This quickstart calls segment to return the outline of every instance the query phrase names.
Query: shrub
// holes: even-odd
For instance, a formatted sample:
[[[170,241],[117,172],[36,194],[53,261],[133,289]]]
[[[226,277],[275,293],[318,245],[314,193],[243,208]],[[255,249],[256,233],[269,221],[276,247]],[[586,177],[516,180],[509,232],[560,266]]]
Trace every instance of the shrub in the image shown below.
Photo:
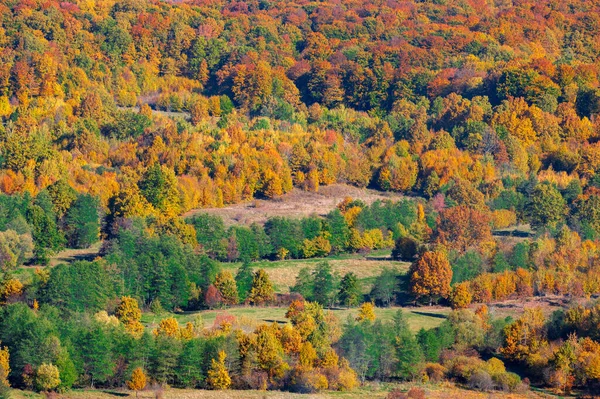
[[[477,389],[483,391],[488,391],[493,389],[494,385],[492,378],[486,371],[480,370],[476,370],[470,377],[468,381],[468,385],[473,389]]]
[[[447,370],[446,368],[438,363],[426,363],[424,372],[427,376],[429,381],[436,383],[441,382],[444,377]]]

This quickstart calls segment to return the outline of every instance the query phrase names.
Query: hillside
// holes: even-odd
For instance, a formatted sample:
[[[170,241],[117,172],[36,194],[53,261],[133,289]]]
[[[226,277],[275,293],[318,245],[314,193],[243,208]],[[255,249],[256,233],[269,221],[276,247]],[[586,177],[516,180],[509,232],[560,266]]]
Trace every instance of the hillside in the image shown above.
[[[388,399],[421,399],[425,397],[534,397],[538,394],[594,396],[600,387],[600,0],[317,0],[0,0],[0,398],[125,396],[186,397],[380,397]]]

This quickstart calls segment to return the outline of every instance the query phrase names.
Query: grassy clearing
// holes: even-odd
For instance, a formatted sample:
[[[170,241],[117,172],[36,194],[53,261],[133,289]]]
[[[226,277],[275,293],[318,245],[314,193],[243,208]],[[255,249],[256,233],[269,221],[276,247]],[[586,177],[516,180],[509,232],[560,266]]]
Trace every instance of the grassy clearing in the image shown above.
[[[207,208],[190,210],[182,216],[186,217],[201,213],[207,213],[221,216],[226,225],[237,224],[247,224],[256,223],[263,224],[271,217],[279,216],[299,218],[314,215],[324,215],[333,209],[347,197],[361,200],[367,204],[371,204],[377,200],[387,200],[397,201],[406,197],[396,193],[384,192],[341,184],[334,184],[327,186],[321,186],[318,193],[305,191],[295,188],[291,192],[273,200],[256,200],[249,202],[230,205],[220,208]]]
[[[177,314],[164,314],[158,315],[151,313],[143,313],[142,322],[150,329],[155,328],[161,319],[171,316],[175,317],[181,324],[197,321],[201,318],[205,327],[211,327],[219,313],[225,313],[235,316],[241,326],[251,329],[262,323],[270,323],[274,322],[285,323],[289,320],[285,319],[286,307],[236,307],[224,310],[210,310],[194,312],[188,312]],[[384,321],[391,321],[398,309],[402,309],[410,327],[415,332],[422,328],[428,329],[437,327],[444,321],[450,310],[449,308],[439,307],[403,308],[395,307],[388,308],[376,308],[375,312],[377,319]],[[358,308],[351,309],[332,309],[333,313],[343,324],[348,317],[354,318],[358,315]]]
[[[313,268],[319,263],[325,261],[329,262],[335,274],[336,272],[340,277],[349,272],[354,272],[361,283],[364,293],[367,293],[371,288],[374,278],[381,273],[382,268],[394,268],[401,272],[406,272],[410,266],[410,263],[394,261],[388,258],[390,250],[375,252],[367,256],[352,254],[347,254],[326,258],[274,261],[261,261],[253,263],[252,266],[255,270],[261,268],[266,271],[274,285],[277,292],[284,293],[289,292],[289,288],[295,284],[296,276],[301,269],[306,267]],[[223,263],[222,267],[235,273],[241,265],[240,263]]]

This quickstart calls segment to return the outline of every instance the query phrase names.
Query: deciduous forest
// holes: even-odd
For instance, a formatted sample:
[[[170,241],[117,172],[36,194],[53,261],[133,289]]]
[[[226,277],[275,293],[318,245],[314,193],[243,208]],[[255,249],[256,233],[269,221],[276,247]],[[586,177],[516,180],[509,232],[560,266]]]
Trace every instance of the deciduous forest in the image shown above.
[[[123,396],[151,398],[223,395],[317,394],[326,397],[409,399],[456,397],[544,398],[551,394],[593,397],[600,387],[600,0],[316,0],[70,0],[0,0],[0,398],[85,398]],[[309,197],[329,206],[308,210]],[[261,218],[245,220],[251,212]]]

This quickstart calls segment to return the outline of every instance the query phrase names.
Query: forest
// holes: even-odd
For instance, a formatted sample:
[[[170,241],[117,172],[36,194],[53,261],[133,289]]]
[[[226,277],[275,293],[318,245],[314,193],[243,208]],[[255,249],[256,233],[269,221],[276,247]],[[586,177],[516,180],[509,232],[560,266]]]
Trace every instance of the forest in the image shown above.
[[[0,398],[88,398],[105,391],[152,398],[222,391],[303,393],[398,399],[437,398],[457,389],[463,399],[491,393],[519,398],[541,398],[551,394],[590,397],[600,392],[600,9],[599,0],[347,0],[183,0],[0,0]],[[333,205],[302,216],[269,213],[271,204],[291,204],[302,193],[320,195]],[[223,218],[223,210],[241,203],[264,215],[264,222]],[[356,197],[323,194],[328,187],[353,187]]]

